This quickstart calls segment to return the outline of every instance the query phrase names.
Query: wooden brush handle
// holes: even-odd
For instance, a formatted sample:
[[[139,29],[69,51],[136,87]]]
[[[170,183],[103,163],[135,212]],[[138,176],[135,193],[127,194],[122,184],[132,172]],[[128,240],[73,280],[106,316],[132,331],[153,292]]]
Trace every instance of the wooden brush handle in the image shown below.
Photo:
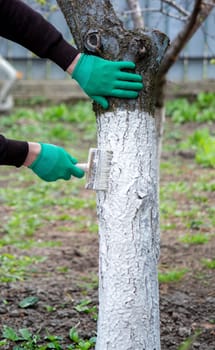
[[[85,171],[88,171],[89,170],[89,166],[88,163],[77,163],[76,166],[81,169]]]

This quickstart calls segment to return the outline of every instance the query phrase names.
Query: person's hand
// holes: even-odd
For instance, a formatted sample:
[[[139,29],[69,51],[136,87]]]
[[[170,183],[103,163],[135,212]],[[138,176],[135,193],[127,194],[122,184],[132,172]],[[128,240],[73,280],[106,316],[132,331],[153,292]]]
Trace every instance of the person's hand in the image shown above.
[[[41,143],[41,150],[38,156],[34,162],[30,165],[27,166],[42,179],[48,182],[55,181],[59,179],[69,180],[72,175],[78,178],[84,177],[84,171],[81,169],[75,166],[77,164],[77,160],[68,153],[61,147],[56,146],[51,144],[45,144]]]
[[[125,70],[134,70],[135,66],[134,62],[124,61],[115,62],[103,59],[97,56],[82,54],[81,55],[71,75],[73,79],[75,79],[88,96],[98,103],[105,109],[107,109],[109,104],[105,96],[123,98],[138,98],[138,93],[143,87],[142,79],[141,75],[124,71]]]

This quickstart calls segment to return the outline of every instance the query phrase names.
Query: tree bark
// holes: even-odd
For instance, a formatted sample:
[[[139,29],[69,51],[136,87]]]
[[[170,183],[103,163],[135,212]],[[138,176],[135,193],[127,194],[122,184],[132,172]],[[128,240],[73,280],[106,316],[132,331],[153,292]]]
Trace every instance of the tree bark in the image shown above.
[[[110,99],[110,108],[106,113],[98,106],[94,104],[94,109],[96,114],[98,131],[98,148],[109,150],[113,152],[108,192],[97,191],[97,210],[98,214],[100,247],[99,258],[99,307],[98,330],[96,350],[160,350],[159,321],[159,304],[157,270],[157,263],[159,255],[159,220],[158,197],[158,169],[156,128],[154,114],[154,96],[156,76],[161,60],[168,45],[168,40],[166,36],[158,31],[146,32],[140,29],[132,31],[125,30],[116,15],[110,2],[98,0],[57,0],[63,12],[79,49],[113,60],[133,60],[136,64],[136,71],[142,74],[145,87],[137,100],[128,100]]]

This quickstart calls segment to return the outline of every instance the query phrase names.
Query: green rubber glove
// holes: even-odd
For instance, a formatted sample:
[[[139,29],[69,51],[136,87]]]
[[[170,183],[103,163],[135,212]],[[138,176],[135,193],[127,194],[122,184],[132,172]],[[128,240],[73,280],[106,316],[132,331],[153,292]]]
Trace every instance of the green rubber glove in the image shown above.
[[[115,62],[103,59],[97,56],[82,54],[78,61],[72,74],[72,78],[76,80],[87,95],[97,102],[105,109],[107,109],[109,104],[105,96],[121,98],[138,98],[138,91],[143,88],[142,77],[138,74],[126,72],[122,69],[135,69],[135,64],[132,62],[123,61]]]
[[[59,179],[69,180],[72,175],[76,177],[80,178],[84,176],[84,171],[75,166],[77,160],[67,153],[63,148],[50,144],[45,144],[41,143],[41,151],[36,160],[28,167],[36,174],[42,179],[48,182],[55,181]]]

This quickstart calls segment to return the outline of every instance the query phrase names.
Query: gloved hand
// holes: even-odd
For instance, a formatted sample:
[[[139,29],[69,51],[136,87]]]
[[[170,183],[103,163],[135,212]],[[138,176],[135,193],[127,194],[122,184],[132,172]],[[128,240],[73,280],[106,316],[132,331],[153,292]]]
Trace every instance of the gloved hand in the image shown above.
[[[48,182],[55,181],[59,179],[69,180],[72,175],[76,177],[80,178],[84,176],[84,171],[75,166],[77,160],[67,153],[63,148],[50,144],[45,144],[41,143],[41,151],[36,159],[29,167],[36,174],[42,179]]]
[[[107,109],[109,104],[107,100],[104,96],[123,98],[137,98],[139,90],[143,89],[142,77],[138,74],[122,71],[122,69],[135,69],[135,64],[132,62],[121,61],[115,62],[103,59],[97,56],[91,55],[81,54],[81,56],[77,63],[71,77],[77,81],[86,94],[98,103],[105,109]]]

